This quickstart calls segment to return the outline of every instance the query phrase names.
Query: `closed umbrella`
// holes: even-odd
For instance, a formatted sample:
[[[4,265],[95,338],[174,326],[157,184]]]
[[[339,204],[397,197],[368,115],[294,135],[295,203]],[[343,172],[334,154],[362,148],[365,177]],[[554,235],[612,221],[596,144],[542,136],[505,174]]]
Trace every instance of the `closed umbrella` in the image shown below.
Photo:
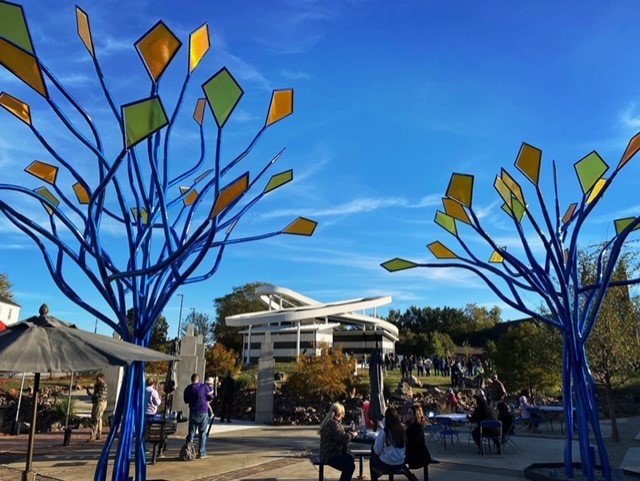
[[[96,370],[109,365],[123,366],[135,361],[173,361],[174,357],[113,338],[83,331],[60,321],[48,315],[48,308],[44,304],[40,309],[40,316],[35,316],[24,321],[10,326],[0,333],[0,365],[4,371],[35,372],[34,383],[32,419],[28,446],[26,467],[22,480],[33,479],[34,475],[31,469],[37,410],[37,402],[41,372],[60,372]]]
[[[383,364],[382,353],[377,342],[376,341],[376,346],[372,352],[370,358],[369,366],[370,386],[371,401],[370,402],[369,419],[374,422],[374,430],[377,426],[377,422],[383,419],[386,408],[383,392]]]

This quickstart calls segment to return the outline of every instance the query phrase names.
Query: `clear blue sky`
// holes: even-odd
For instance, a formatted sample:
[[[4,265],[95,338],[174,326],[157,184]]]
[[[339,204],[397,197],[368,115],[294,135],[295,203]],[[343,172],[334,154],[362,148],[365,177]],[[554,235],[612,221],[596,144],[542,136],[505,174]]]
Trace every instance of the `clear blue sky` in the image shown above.
[[[438,238],[454,249],[455,241],[432,222],[452,171],[476,174],[475,204],[489,230],[502,245],[515,246],[515,236],[502,212],[491,184],[501,165],[511,168],[522,140],[543,148],[547,181],[551,159],[556,159],[561,173],[562,209],[578,198],[579,189],[572,164],[595,148],[611,166],[616,164],[630,136],[640,128],[640,63],[633,52],[640,41],[636,2],[555,2],[281,1],[194,1],[186,3],[136,0],[79,2],[90,16],[97,52],[118,105],[147,96],[149,79],[133,47],[133,42],[160,18],[185,42],[161,84],[162,101],[172,106],[186,63],[188,33],[208,21],[213,35],[213,47],[196,73],[174,145],[173,163],[193,156],[196,128],[189,119],[202,82],[223,65],[228,67],[246,93],[227,128],[226,158],[243,147],[263,121],[272,88],[295,87],[296,113],[270,130],[255,154],[236,170],[255,169],[285,145],[288,149],[275,172],[293,167],[295,182],[265,198],[243,223],[242,234],[263,233],[286,225],[299,214],[320,222],[314,238],[283,237],[228,249],[218,274],[209,281],[184,288],[184,315],[192,308],[213,314],[213,299],[247,282],[260,280],[288,287],[324,301],[383,294],[393,295],[393,307],[481,304],[501,304],[481,282],[458,271],[424,270],[390,275],[378,263],[396,256],[425,261],[431,258],[425,245]],[[85,50],[75,32],[74,2],[26,1],[25,6],[35,46],[42,60],[89,110],[101,127],[114,129]],[[34,314],[41,302],[49,303],[53,315],[91,329],[95,320],[62,297],[50,279],[37,249],[1,219],[0,270],[10,275],[24,317]],[[4,112],[0,116],[0,169],[3,179],[37,188],[38,182],[20,170],[34,160],[51,161],[25,128]],[[594,215],[583,244],[601,241],[612,233],[612,218],[638,213],[639,164],[632,162]],[[0,88],[31,102],[35,121],[63,152],[73,155],[63,129],[35,96],[5,71],[0,72]],[[165,311],[174,334],[177,324],[179,299],[174,297]],[[82,287],[82,279],[69,275],[87,299],[100,305],[96,294]],[[470,241],[487,258],[491,251],[478,242]],[[44,213],[36,206],[29,214],[44,221]],[[518,318],[519,313],[505,309],[505,319]],[[123,238],[113,233],[113,249]],[[80,171],[90,169],[79,160]]]

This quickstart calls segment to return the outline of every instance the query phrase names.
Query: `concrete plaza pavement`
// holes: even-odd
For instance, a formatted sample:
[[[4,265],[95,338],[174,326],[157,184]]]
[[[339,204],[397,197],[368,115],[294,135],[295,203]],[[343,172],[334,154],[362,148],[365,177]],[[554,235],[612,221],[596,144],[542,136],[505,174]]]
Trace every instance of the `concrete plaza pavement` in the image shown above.
[[[208,445],[208,457],[190,462],[181,462],[176,458],[183,440],[179,438],[170,438],[168,452],[156,465],[148,466],[148,480],[195,481],[230,481],[234,480],[271,481],[310,481],[319,479],[317,470],[308,460],[309,453],[318,449],[317,427],[291,427],[259,426],[248,423],[214,424]],[[495,454],[480,456],[473,442],[469,442],[467,432],[463,430],[460,435],[460,446],[456,445],[445,450],[441,444],[430,443],[431,454],[442,463],[430,467],[430,480],[444,480],[507,481],[524,478],[523,468],[537,462],[558,462],[562,461],[563,439],[553,436],[516,436],[519,452],[512,446],[506,448],[503,456]],[[86,481],[92,479],[101,446],[97,443],[86,443],[88,432],[74,432],[71,447],[62,447],[62,433],[37,435],[34,463],[35,470],[50,479],[65,481]],[[18,481],[24,465],[26,446],[26,434],[16,437],[0,436],[0,467],[0,481]],[[328,466],[325,470],[325,480],[337,480],[340,474]],[[369,479],[367,462],[365,468],[365,479]],[[421,480],[422,471],[414,471]],[[577,448],[574,455],[579,456]]]

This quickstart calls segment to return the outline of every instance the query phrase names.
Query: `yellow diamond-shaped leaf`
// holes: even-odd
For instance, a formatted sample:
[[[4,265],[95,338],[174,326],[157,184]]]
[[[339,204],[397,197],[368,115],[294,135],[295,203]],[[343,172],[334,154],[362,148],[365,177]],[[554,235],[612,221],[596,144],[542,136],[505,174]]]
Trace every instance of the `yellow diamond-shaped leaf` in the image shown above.
[[[586,203],[589,204],[596,198],[606,184],[608,179],[604,178],[599,178],[601,179],[598,179],[591,191],[587,199]]]
[[[37,92],[44,97],[48,99],[48,93],[40,67],[36,57],[4,38],[0,38],[0,64],[6,68],[18,78]]]
[[[80,38],[92,57],[95,57],[95,53],[94,48],[88,15],[81,8],[76,5],[76,14],[77,32]]]
[[[513,217],[513,213],[510,206],[505,203],[504,202],[501,206],[502,210],[507,213],[510,217]]]
[[[195,189],[192,189],[188,187],[180,187],[180,191],[183,196],[183,201],[185,206],[188,206],[193,204],[197,199],[199,194],[198,193]]]
[[[34,190],[35,192],[48,201],[56,208],[57,208],[59,204],[59,200],[45,187],[41,187]],[[53,215],[54,211],[47,203],[43,202],[43,206],[49,214],[49,215]]]
[[[42,162],[38,161],[33,161],[25,170],[26,172],[54,186],[57,177],[58,169],[56,166]]]
[[[491,263],[502,263],[504,259],[501,253],[497,251],[493,251],[492,255],[490,256],[489,261]]]
[[[293,89],[273,90],[269,111],[266,120],[266,126],[269,126],[290,115],[293,113]]]
[[[293,180],[293,172],[291,169],[284,172],[272,176],[265,188],[264,191],[265,194]]]
[[[193,72],[210,48],[210,39],[208,25],[206,23],[190,34],[189,41],[189,73]]]
[[[575,212],[578,205],[577,203],[572,203],[567,209],[562,219],[563,224],[570,222],[573,217]]]
[[[512,194],[508,187],[500,177],[496,176],[495,182],[494,183],[494,187],[504,201],[507,206],[511,207]]]
[[[164,72],[180,48],[182,44],[179,40],[162,21],[159,21],[139,39],[135,43],[136,48],[149,74],[156,83]]]
[[[535,147],[526,143],[522,143],[520,150],[516,159],[515,165],[533,184],[538,185],[541,167],[541,163],[542,151]]]
[[[427,246],[428,248],[435,257],[439,259],[452,259],[457,258],[456,254],[439,241],[435,241]]]
[[[140,221],[143,225],[148,223],[148,213],[146,209],[147,208],[141,208],[139,212],[137,208],[132,208],[131,211],[134,221],[138,222],[138,217],[140,217]],[[139,216],[137,215],[140,214]]]
[[[193,117],[196,122],[200,125],[202,125],[204,120],[205,109],[206,103],[206,99],[202,98],[201,98],[197,101]]]
[[[29,105],[14,97],[4,92],[0,93],[0,105],[16,117],[28,125],[31,125],[31,121],[30,110]]]
[[[473,176],[465,174],[454,173],[451,177],[446,193],[446,196],[460,203],[465,206],[470,208],[472,203],[473,186],[474,178]]]
[[[283,231],[283,233],[297,235],[307,236],[311,236],[315,230],[317,222],[303,217],[299,217],[286,227]]]
[[[618,168],[622,167],[633,158],[640,149],[640,133],[638,133],[631,138],[625,150],[619,163]]]
[[[395,258],[380,264],[383,268],[390,272],[392,272],[419,267],[416,263],[399,258]]]
[[[512,196],[511,203],[511,207],[514,218],[519,222],[521,222],[526,212],[526,207],[521,203],[517,197]]]
[[[508,173],[505,169],[501,169],[501,178],[504,183],[507,187],[518,200],[524,205],[525,203],[524,196],[522,190],[520,186]]]
[[[445,210],[445,213],[452,217],[465,223],[470,225],[471,222],[463,206],[459,203],[451,199],[445,197],[441,199]]]
[[[220,190],[220,191],[213,208],[210,216],[211,218],[215,217],[247,191],[249,184],[249,174],[247,172]]]
[[[440,211],[437,211],[434,221],[443,228],[452,234],[457,237],[458,233],[457,232],[457,227],[454,218]]]
[[[83,187],[81,183],[76,183],[72,185],[73,189],[79,203],[85,205],[89,203],[90,199],[89,195],[85,188]]]

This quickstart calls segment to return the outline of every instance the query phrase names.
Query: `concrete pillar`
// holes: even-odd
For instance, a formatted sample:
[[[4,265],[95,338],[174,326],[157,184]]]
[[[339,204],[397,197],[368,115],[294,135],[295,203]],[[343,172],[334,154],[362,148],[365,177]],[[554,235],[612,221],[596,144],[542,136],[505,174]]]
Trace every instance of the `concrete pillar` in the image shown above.
[[[274,383],[275,363],[273,355],[273,343],[271,339],[271,333],[267,332],[261,345],[261,353],[258,364],[258,380],[256,398],[256,412],[255,421],[259,424],[273,424],[273,406],[275,381]]]
[[[177,385],[173,401],[173,410],[182,412],[183,417],[189,416],[189,407],[183,400],[184,389],[191,383],[191,378],[192,374],[196,373],[200,376],[201,382],[204,382],[205,366],[205,358],[204,360],[205,349],[202,336],[194,336],[193,325],[189,325],[185,336],[180,340],[180,349],[178,355],[180,361],[176,363]],[[186,435],[188,428],[188,423],[179,423],[177,434],[182,435]]]
[[[105,413],[105,420],[114,413],[124,375],[124,368],[120,366],[108,366],[102,370],[108,388],[107,395],[107,407]],[[114,339],[120,339],[120,336],[114,331],[113,336]]]
[[[300,352],[301,332],[301,324],[298,320],[297,324],[296,339],[296,357],[300,357]]]

